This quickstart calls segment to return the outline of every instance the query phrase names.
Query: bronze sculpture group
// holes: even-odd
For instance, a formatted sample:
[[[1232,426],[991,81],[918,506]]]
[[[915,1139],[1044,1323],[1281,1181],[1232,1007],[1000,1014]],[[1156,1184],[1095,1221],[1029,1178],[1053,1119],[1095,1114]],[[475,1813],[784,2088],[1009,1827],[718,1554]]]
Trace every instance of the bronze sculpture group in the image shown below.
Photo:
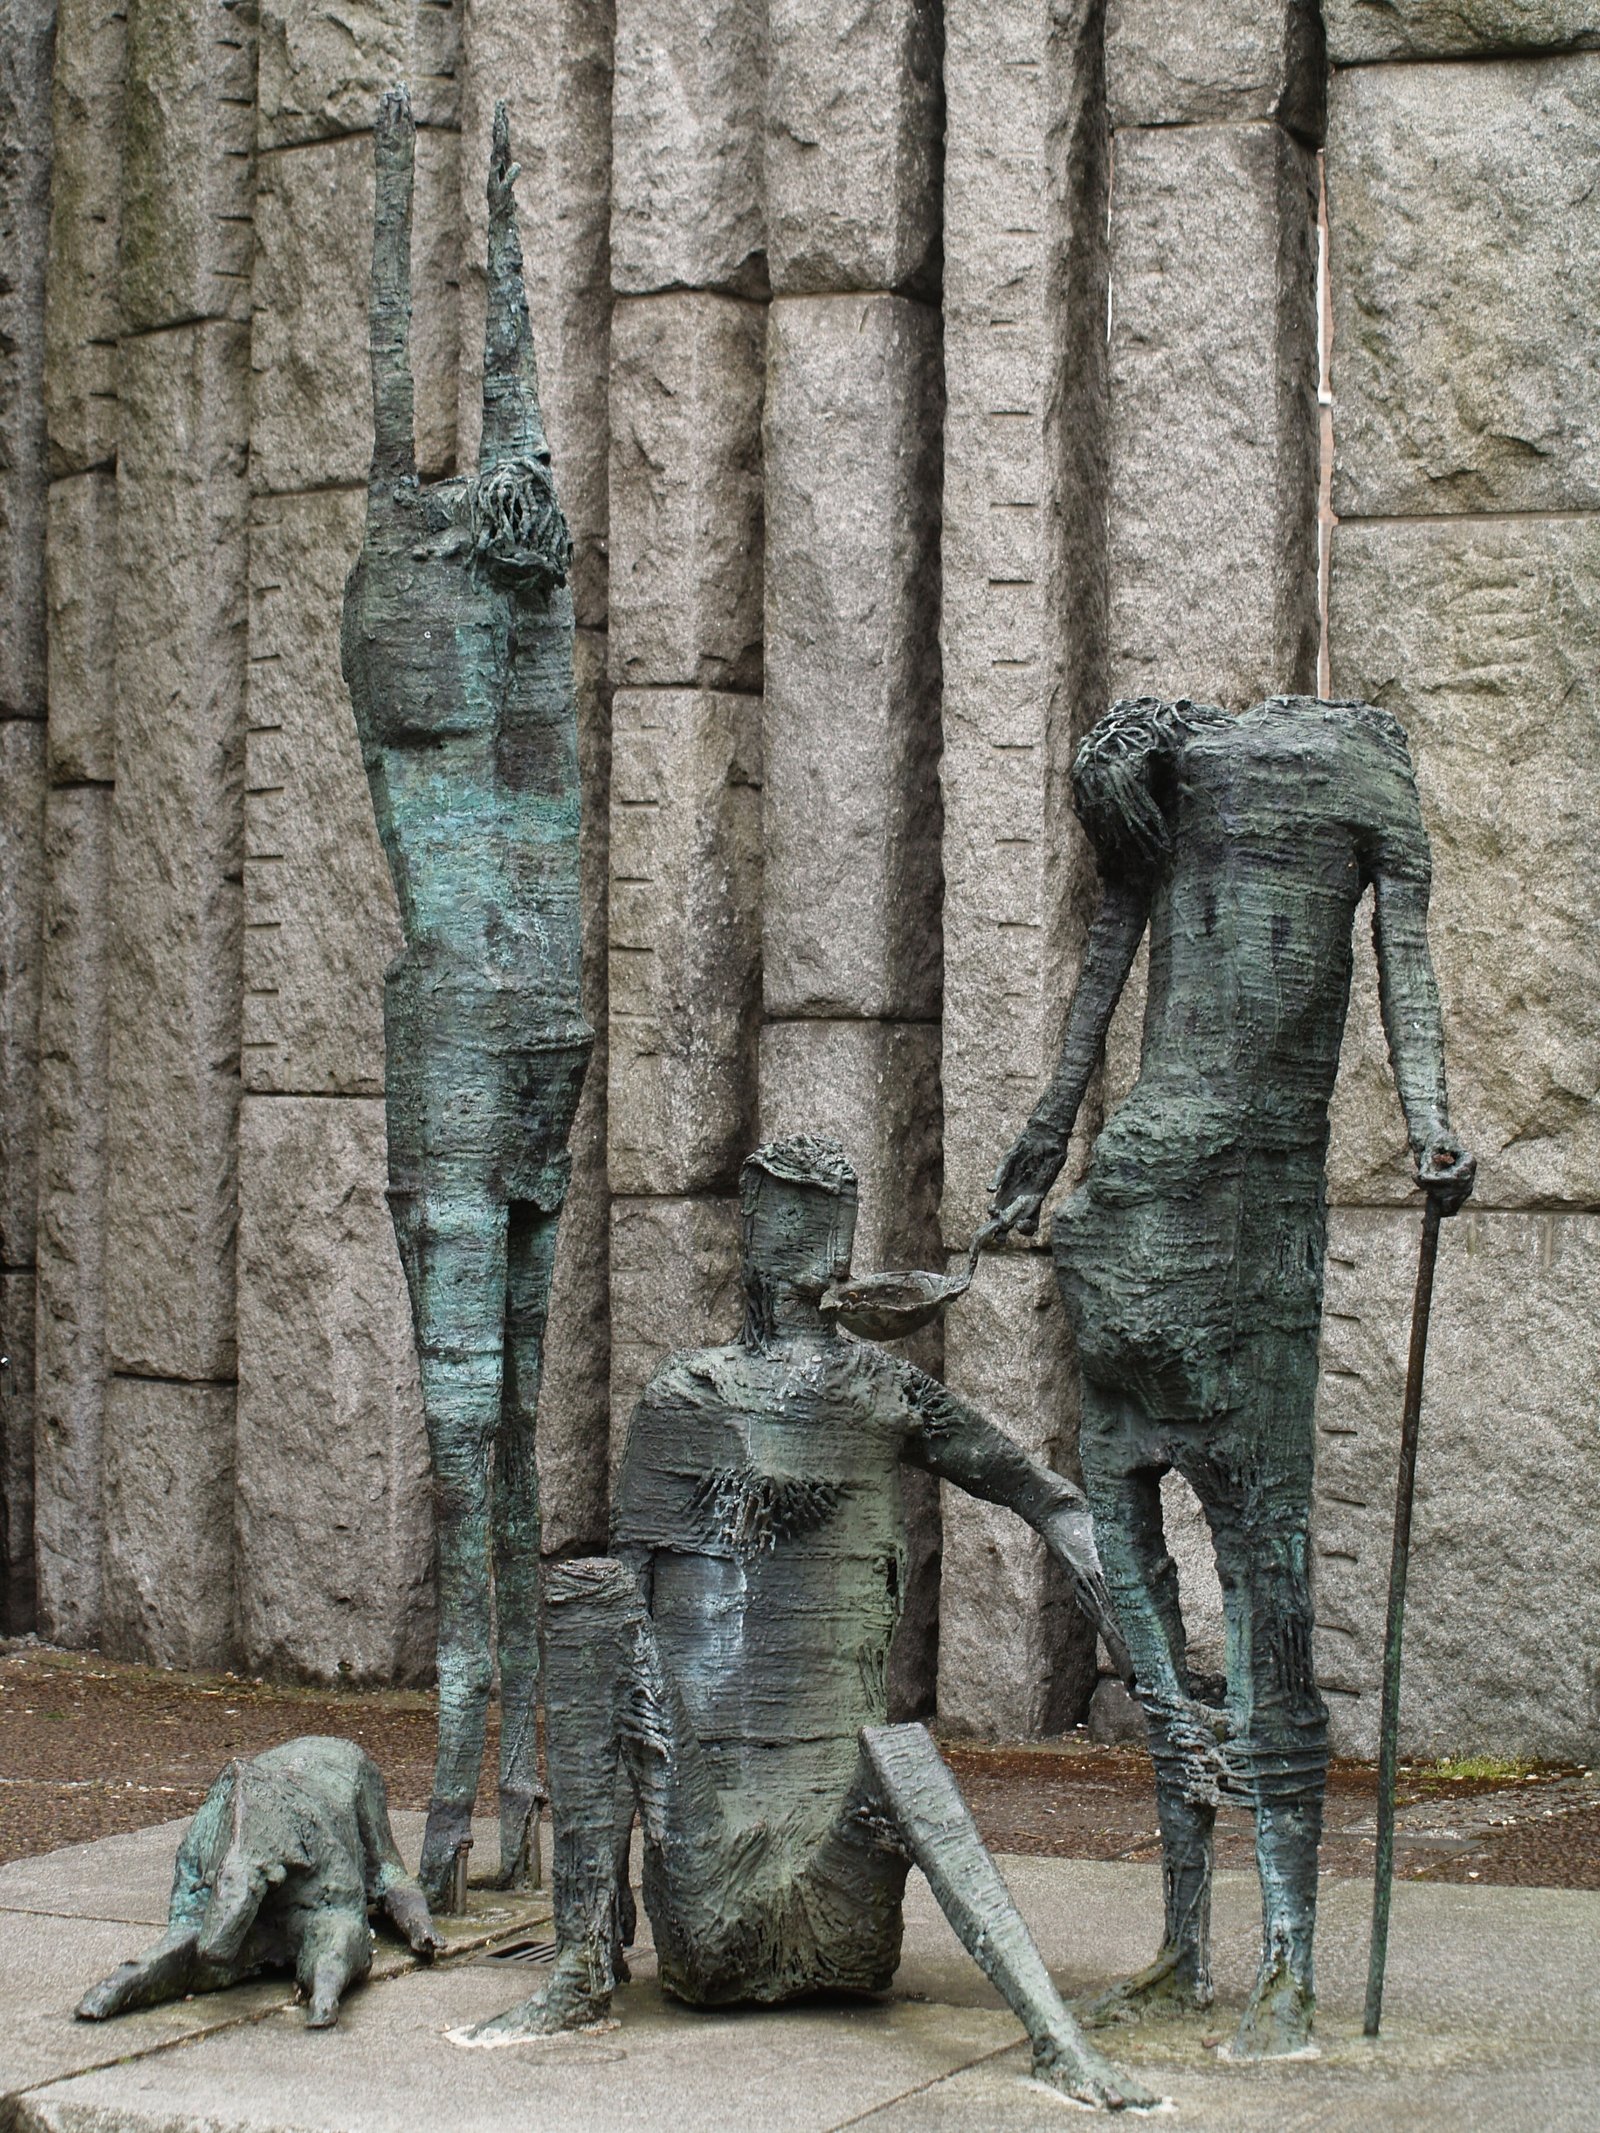
[[[1349,993],[1356,906],[1372,891],[1383,1014],[1419,1182],[1448,1214],[1470,1193],[1474,1165],[1449,1125],[1438,998],[1426,942],[1430,858],[1404,733],[1373,706],[1285,696],[1238,716],[1189,700],[1121,702],[1087,735],[1073,766],[1074,797],[1102,882],[1056,1077],[994,1176],[991,1218],[963,1278],[851,1284],[856,1178],[838,1145],[806,1134],[756,1149],[741,1173],[745,1323],[734,1342],[670,1358],[637,1405],[615,1489],[610,1555],[550,1568],[542,1601],[557,1960],[542,1990],[458,2042],[500,2044],[604,2019],[634,1934],[627,1856],[635,1817],[644,1837],[644,1895],[664,1985],[691,2006],[778,2002],[823,1988],[881,1992],[899,1963],[903,1888],[912,1863],[1030,2036],[1036,2076],[1079,2100],[1117,2108],[1154,2101],[1091,2048],[1059,1996],[929,1734],[889,1722],[885,1669],[905,1576],[899,1473],[908,1462],[1018,1514],[1056,1555],[1147,1712],[1164,1855],[1165,1931],[1156,1961],[1087,2009],[1092,2025],[1207,2006],[1213,1818],[1224,1794],[1254,1808],[1263,1905],[1261,1968],[1231,2051],[1250,2058],[1311,2049],[1316,1872],[1328,1743],[1312,1665],[1308,1530],[1325,1235],[1328,1115]],[[377,1905],[424,1956],[440,1945],[428,1910],[459,1907],[495,1657],[501,1706],[499,1886],[525,1881],[538,1810],[539,1528],[534,1439],[543,1334],[571,1123],[592,1040],[579,998],[578,790],[567,542],[540,417],[502,107],[491,153],[483,444],[478,474],[424,487],[415,474],[408,341],[413,122],[403,91],[380,107],[371,320],[375,439],[364,544],[345,597],[343,663],[406,940],[385,986],[390,1200],[411,1302],[434,1482],[440,1746],[418,1885],[399,1865],[376,1770],[348,1743],[304,1741],[223,1773],[183,1843],[166,1939],[88,1994],[79,2013],[98,2017],[277,1966],[293,1969],[321,2025],[368,1966],[367,1907]],[[1053,1227],[1054,1258],[1081,1371],[1084,1498],[935,1380],[877,1347],[960,1297],[982,1244],[1037,1230],[1140,942],[1149,934],[1150,978],[1140,1073]],[[1174,1468],[1193,1485],[1210,1523],[1226,1609],[1227,1692],[1220,1705],[1196,1693],[1161,1518],[1160,1479]]]

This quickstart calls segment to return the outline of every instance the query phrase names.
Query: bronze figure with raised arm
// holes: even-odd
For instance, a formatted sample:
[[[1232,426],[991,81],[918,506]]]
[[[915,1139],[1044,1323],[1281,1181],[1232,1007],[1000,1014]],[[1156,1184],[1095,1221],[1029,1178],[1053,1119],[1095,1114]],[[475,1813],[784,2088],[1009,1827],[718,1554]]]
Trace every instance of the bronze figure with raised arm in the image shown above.
[[[342,655],[378,824],[399,904],[406,945],[385,978],[386,1091],[391,1210],[412,1308],[434,1485],[440,1745],[420,1873],[431,1904],[448,1909],[462,1877],[491,1687],[490,1558],[492,1553],[500,1687],[500,1885],[525,1879],[534,1820],[539,1526],[534,1431],[557,1226],[570,1172],[566,1144],[593,1039],[580,1003],[579,796],[568,534],[552,482],[522,278],[506,111],[497,109],[489,174],[488,303],[479,472],[424,487],[416,475],[409,352],[411,214],[415,129],[404,90],[383,97],[375,130],[377,181],[370,323],[375,435],[363,548],[345,591]]]
[[[1220,1786],[1254,1807],[1265,1926],[1258,1978],[1231,2049],[1240,2057],[1312,2050],[1313,1926],[1327,1748],[1325,1711],[1313,1676],[1308,1535],[1324,1256],[1329,1112],[1349,996],[1355,911],[1371,888],[1383,1017],[1419,1182],[1453,1213],[1470,1193],[1475,1165],[1449,1124],[1439,1002],[1425,934],[1431,866],[1405,734],[1391,716],[1369,705],[1283,696],[1238,717],[1188,700],[1119,702],[1089,733],[1073,765],[1074,801],[1098,857],[1102,896],[1071,1005],[1058,1072],[993,1179],[993,1215],[1025,1235],[1036,1231],[1141,939],[1149,930],[1149,988],[1137,1085],[1098,1136],[1085,1180],[1056,1216],[1052,1249],[1082,1372],[1081,1455],[1101,1558],[1149,1723],[1165,1858],[1166,1933],[1156,1963],[1097,2003],[1097,2020],[1208,2005],[1212,1830]],[[1170,1468],[1190,1481],[1210,1522],[1226,1610],[1227,1697],[1220,1711],[1192,1694],[1175,1571],[1164,1544],[1159,1483]]]

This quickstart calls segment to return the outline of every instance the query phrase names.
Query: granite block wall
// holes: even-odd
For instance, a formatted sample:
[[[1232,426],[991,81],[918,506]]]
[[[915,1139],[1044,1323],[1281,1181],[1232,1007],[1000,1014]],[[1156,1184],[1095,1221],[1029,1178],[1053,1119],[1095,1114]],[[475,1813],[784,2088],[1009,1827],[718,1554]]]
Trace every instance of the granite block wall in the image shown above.
[[[0,0],[0,1582],[5,1626],[161,1662],[376,1681],[424,1678],[432,1649],[426,1463],[403,1287],[384,1204],[381,978],[399,933],[337,664],[337,617],[370,446],[365,309],[374,99],[405,76],[421,123],[415,254],[419,453],[430,475],[472,465],[478,435],[485,151],[494,98],[509,100],[546,420],[573,539],[584,807],[585,993],[598,1041],[577,1124],[540,1423],[547,1548],[603,1544],[610,1473],[633,1400],[664,1353],[737,1325],[737,1165],[756,1136],[810,1126],[840,1134],[862,1173],[859,1263],[933,1266],[964,1252],[986,1209],[988,1176],[1049,1074],[1097,885],[1067,791],[1075,741],[1116,694],[1204,694],[1235,708],[1286,687],[1370,696],[1408,725],[1436,853],[1435,935],[1460,1123],[1483,1161],[1473,1213],[1446,1232],[1423,1445],[1406,1721],[1409,1747],[1586,1757],[1596,1749],[1600,1498],[1590,1470],[1600,1061],[1595,314],[1600,256],[1589,195],[1600,119],[1600,16],[1578,0],[413,0],[377,0],[338,22],[309,0]],[[1370,1752],[1415,1214],[1366,945],[1361,945],[1336,1116],[1316,1530],[1320,1671],[1341,1749]],[[915,1571],[893,1694],[952,1730],[1026,1737],[1075,1723],[1095,1683],[1095,1647],[1030,1535],[927,1484],[907,1492]],[[1013,1241],[918,1359],[1070,1473],[1077,1429],[1073,1362],[1044,1245]],[[1166,1507],[1198,1664],[1220,1664],[1220,1606],[1197,1505],[1173,1482]],[[1136,1071],[1143,980],[1136,969],[1066,1174]]]

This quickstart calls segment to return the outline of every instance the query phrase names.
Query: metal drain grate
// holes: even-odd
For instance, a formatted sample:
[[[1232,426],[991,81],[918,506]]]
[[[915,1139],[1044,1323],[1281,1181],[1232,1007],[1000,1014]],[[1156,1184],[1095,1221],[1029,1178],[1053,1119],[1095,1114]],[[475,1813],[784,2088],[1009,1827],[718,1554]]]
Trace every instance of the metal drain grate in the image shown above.
[[[537,1941],[528,1940],[515,1942],[487,1951],[487,1959],[498,1962],[541,1963],[553,1961],[557,1953],[557,1943],[553,1941]]]

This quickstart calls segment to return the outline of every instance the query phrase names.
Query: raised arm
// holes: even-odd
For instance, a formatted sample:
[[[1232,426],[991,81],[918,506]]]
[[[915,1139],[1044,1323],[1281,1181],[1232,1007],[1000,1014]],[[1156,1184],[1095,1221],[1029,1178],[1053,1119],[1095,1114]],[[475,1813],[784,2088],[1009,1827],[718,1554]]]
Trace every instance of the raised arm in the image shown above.
[[[549,460],[542,420],[537,371],[523,281],[523,263],[512,191],[521,167],[511,161],[506,105],[496,104],[488,182],[487,292],[480,471],[514,458]]]
[[[415,127],[407,89],[403,85],[385,93],[380,101],[375,127],[376,195],[370,301],[370,347],[374,413],[374,446],[370,483],[374,493],[415,474],[413,383],[410,362],[411,281],[410,258],[415,149]]]
[[[1042,1203],[1059,1173],[1088,1083],[1101,1058],[1111,1019],[1124,987],[1148,919],[1149,891],[1120,874],[1106,881],[1069,1008],[1061,1057],[1053,1080],[991,1182],[991,1213],[1007,1227],[1029,1236],[1037,1231]]]
[[[1071,1579],[1078,1604],[1097,1628],[1124,1678],[1131,1678],[1131,1665],[1101,1571],[1086,1498],[1070,1481],[1028,1456],[1003,1432],[950,1389],[899,1358],[884,1357],[899,1378],[914,1421],[906,1442],[906,1458],[977,1498],[1009,1508],[1037,1532]]]

